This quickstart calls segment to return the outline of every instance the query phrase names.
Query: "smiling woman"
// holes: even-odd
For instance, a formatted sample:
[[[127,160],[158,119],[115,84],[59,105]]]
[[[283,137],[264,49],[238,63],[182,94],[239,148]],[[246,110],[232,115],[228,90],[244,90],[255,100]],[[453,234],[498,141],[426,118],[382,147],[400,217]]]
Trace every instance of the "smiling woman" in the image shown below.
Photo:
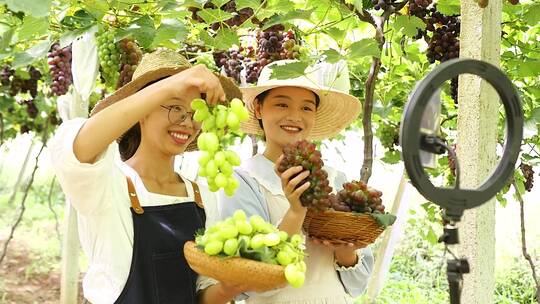
[[[257,155],[243,162],[242,167],[235,172],[240,184],[233,198],[220,194],[218,201],[219,218],[224,219],[232,215],[236,209],[242,209],[249,215],[258,214],[290,235],[300,233],[307,209],[300,204],[299,196],[310,186],[309,182],[300,184],[309,175],[309,171],[300,172],[302,167],[294,167],[278,175],[275,170],[286,145],[304,139],[322,139],[334,136],[354,120],[360,112],[360,103],[355,97],[331,87],[319,84],[315,75],[307,74],[298,78],[281,80],[271,79],[271,66],[282,62],[277,61],[263,68],[256,87],[243,88],[244,100],[251,114],[250,120],[243,124],[242,128],[246,133],[264,135],[266,142],[266,149],[262,155]],[[369,248],[360,248],[351,244],[336,246],[310,239],[306,244],[306,257],[307,271],[303,287],[299,288],[288,287],[270,292],[245,294],[240,298],[247,299],[247,303],[302,303],[306,304],[321,303],[339,304],[352,303],[352,296],[357,296],[363,292],[373,267],[373,256]],[[345,179],[344,173],[325,167],[333,187],[340,190]]]
[[[64,122],[59,128],[51,144],[52,162],[62,188],[78,213],[81,245],[89,259],[89,268],[83,284],[85,298],[94,303],[225,303],[242,290],[219,283],[205,291],[202,297],[196,294],[197,275],[189,268],[181,250],[186,241],[193,239],[195,232],[206,224],[203,203],[214,198],[206,188],[188,180],[174,171],[174,156],[197,149],[196,141],[201,125],[193,121],[193,113],[188,111],[191,101],[204,95],[209,104],[223,103],[241,96],[240,90],[227,79],[214,74],[202,66],[191,67],[185,58],[172,51],[160,50],[144,56],[133,76],[133,80],[97,104],[88,119],[76,119]]]

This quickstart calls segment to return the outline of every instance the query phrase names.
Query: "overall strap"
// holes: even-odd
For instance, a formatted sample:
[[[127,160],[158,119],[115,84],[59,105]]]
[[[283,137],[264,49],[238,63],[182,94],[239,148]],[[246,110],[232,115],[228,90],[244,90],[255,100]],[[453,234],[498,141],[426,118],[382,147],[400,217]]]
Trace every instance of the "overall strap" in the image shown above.
[[[141,206],[137,195],[133,183],[129,177],[126,177],[128,186],[128,192],[132,207],[137,214],[143,214],[144,210]],[[189,182],[191,183],[194,193],[195,202],[200,208],[204,209],[204,207],[200,193],[200,192],[199,188],[197,184],[191,181]]]
[[[200,193],[200,192],[199,188],[197,184],[191,181],[190,182],[191,184],[194,192],[195,202],[200,208],[204,209],[204,207]]]
[[[131,203],[132,208],[134,209],[135,213],[139,214],[143,214],[144,212],[143,208],[141,206],[133,184],[130,178],[126,176],[128,187],[128,192]]]

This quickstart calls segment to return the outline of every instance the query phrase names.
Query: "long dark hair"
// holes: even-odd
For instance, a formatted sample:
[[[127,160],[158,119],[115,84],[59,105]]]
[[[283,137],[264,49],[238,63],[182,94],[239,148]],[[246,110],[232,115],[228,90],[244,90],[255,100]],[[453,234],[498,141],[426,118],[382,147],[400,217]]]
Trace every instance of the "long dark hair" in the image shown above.
[[[119,150],[122,161],[125,161],[129,159],[134,155],[138,148],[140,144],[141,140],[141,130],[139,122],[138,122],[133,126],[121,136],[118,140]],[[139,91],[159,81],[168,77],[161,78],[150,82],[144,85]]]

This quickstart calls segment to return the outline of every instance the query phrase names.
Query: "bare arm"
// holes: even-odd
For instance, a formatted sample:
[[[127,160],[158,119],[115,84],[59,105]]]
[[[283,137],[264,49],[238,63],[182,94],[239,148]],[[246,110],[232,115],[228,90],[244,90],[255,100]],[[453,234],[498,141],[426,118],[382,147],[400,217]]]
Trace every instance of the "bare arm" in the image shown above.
[[[114,141],[157,107],[167,101],[179,99],[189,87],[196,87],[201,93],[205,93],[210,104],[215,104],[218,99],[225,100],[225,95],[217,77],[201,64],[192,68],[188,69],[149,86],[111,105],[89,118],[75,139],[73,148],[75,155],[80,162],[87,163],[93,163],[98,156]]]
[[[205,289],[201,291],[198,295],[198,304],[224,304],[229,302],[234,299],[237,295],[247,290],[244,286],[238,286],[225,284],[220,282]]]

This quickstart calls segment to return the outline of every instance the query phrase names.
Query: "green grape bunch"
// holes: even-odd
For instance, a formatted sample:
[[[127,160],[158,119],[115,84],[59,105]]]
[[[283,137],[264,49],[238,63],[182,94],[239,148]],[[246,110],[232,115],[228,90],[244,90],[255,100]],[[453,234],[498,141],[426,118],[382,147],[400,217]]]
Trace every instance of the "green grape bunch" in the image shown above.
[[[383,147],[391,151],[395,151],[395,146],[399,146],[399,127],[388,123],[382,123],[377,130],[376,134],[380,141]]]
[[[240,165],[240,158],[234,151],[226,149],[234,142],[235,138],[241,137],[240,124],[249,118],[249,112],[240,99],[235,98],[231,101],[229,106],[219,105],[209,107],[203,99],[194,99],[191,104],[191,108],[195,111],[194,116],[194,120],[202,124],[202,131],[197,140],[197,144],[201,153],[199,160],[199,176],[206,178],[210,190],[215,192],[222,188],[228,196],[232,196],[238,186],[238,182],[233,175],[233,168]]]
[[[220,71],[215,63],[213,54],[205,53],[201,53],[197,55],[195,63],[198,64],[202,64],[206,66],[209,70],[216,71]]]
[[[265,221],[260,215],[253,215],[248,218],[244,211],[239,209],[234,212],[233,216],[216,223],[205,230],[204,233],[196,236],[195,241],[198,248],[202,250],[207,254],[212,256],[235,257],[240,257],[255,260],[266,263],[285,267],[284,272],[286,279],[291,286],[298,288],[302,286],[305,280],[306,265],[304,261],[304,241],[302,237],[297,234],[290,236],[284,231],[280,231],[270,223]]]
[[[119,47],[115,41],[115,34],[114,30],[110,29],[106,30],[103,29],[97,32],[97,37],[98,55],[102,71],[102,75],[108,87],[116,87],[120,74],[120,67],[121,51]]]

